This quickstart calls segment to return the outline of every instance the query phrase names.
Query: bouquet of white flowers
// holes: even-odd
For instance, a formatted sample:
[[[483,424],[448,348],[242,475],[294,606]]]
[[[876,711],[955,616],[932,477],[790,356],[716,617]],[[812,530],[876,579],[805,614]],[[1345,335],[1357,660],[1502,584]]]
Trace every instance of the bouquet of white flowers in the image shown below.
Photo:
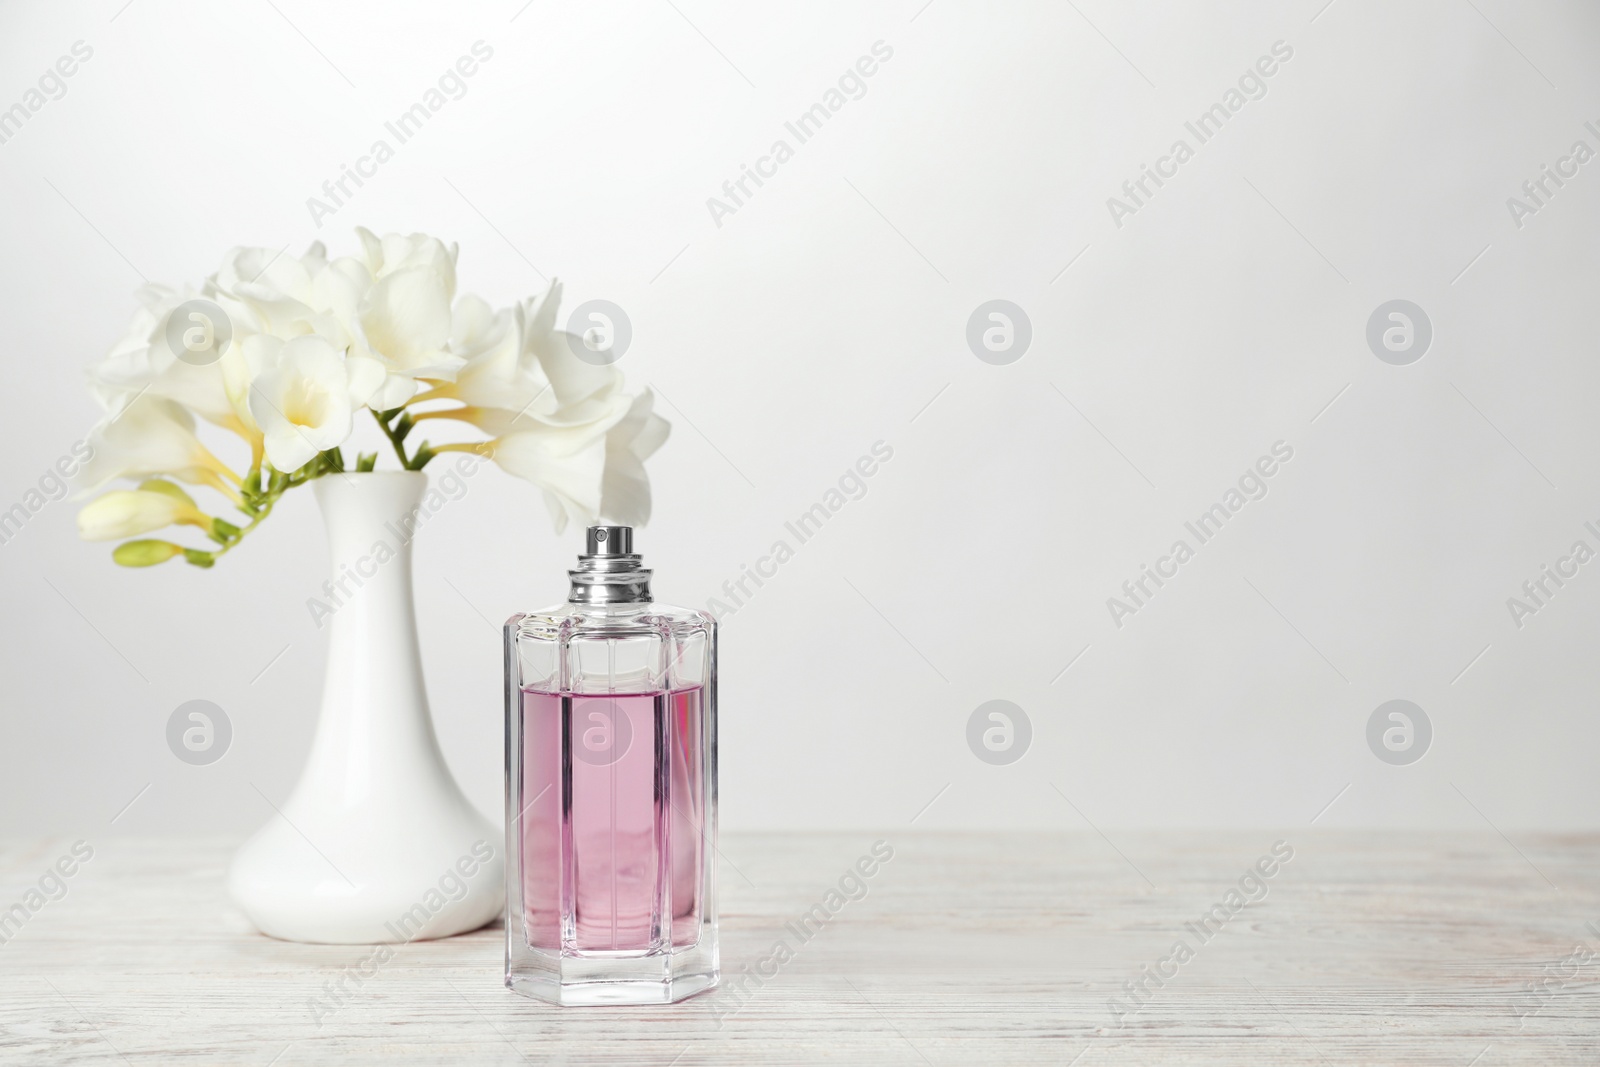
[[[329,260],[321,242],[296,259],[268,249],[235,248],[198,290],[147,285],[124,339],[88,372],[92,391],[106,413],[89,438],[94,453],[79,476],[85,494],[120,478],[136,481],[138,488],[107,491],[78,515],[85,540],[127,540],[112,552],[117,563],[142,567],[181,557],[207,568],[264,520],[282,494],[317,477],[347,471],[343,449],[363,408],[372,414],[405,470],[422,470],[437,453],[470,450],[542,488],[557,531],[606,519],[637,526],[650,516],[650,490],[643,463],[667,438],[669,424],[653,412],[650,391],[629,395],[610,355],[591,335],[580,337],[556,329],[560,282],[520,305],[497,310],[477,296],[456,294],[457,247],[421,234],[379,236],[360,228],[361,254]],[[415,429],[432,418],[474,425],[488,437],[477,442],[407,446]],[[236,469],[207,447],[196,433],[196,417],[240,438],[250,457]],[[240,513],[233,521],[206,514],[177,482],[215,489]],[[194,525],[210,539],[203,549],[139,536],[173,525]],[[351,471],[373,471],[378,453],[358,454]]]

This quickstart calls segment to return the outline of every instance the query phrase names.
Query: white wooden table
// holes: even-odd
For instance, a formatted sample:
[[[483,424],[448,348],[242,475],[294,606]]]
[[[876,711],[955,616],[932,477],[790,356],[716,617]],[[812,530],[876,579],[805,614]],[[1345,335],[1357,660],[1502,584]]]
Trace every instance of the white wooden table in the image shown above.
[[[880,834],[726,836],[722,866],[725,976],[758,964],[775,974],[745,1000],[726,990],[673,1007],[556,1009],[509,994],[502,986],[499,925],[447,941],[401,945],[387,964],[371,964],[367,947],[283,944],[254,934],[228,904],[222,880],[232,842],[109,841],[0,948],[0,1064],[161,1064],[703,1064],[1335,1064],[1540,1065],[1600,1063],[1600,836],[1523,836],[1299,832],[1291,834],[888,835],[896,855],[807,943],[785,927],[817,903]],[[1204,942],[1189,926],[1228,893],[1282,835],[1295,855],[1265,880],[1266,897],[1242,908]],[[12,842],[0,850],[0,910],[21,899],[71,841]],[[1149,968],[1169,974],[1120,1022],[1107,1004]],[[344,973],[348,992],[333,1010],[322,988]],[[793,960],[766,964],[779,937],[794,949]],[[1171,950],[1181,937],[1193,954],[1180,962]]]

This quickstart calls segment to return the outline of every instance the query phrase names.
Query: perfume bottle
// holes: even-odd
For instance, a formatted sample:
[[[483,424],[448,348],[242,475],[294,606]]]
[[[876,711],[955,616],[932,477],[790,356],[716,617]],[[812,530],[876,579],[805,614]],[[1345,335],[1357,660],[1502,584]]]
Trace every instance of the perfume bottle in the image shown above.
[[[631,527],[595,526],[573,571],[568,602],[547,610],[513,616],[505,626],[507,810],[506,985],[513,991],[561,1005],[671,1003],[712,987],[719,977],[713,852],[716,838],[716,623],[705,613],[651,602],[650,573],[633,551]]]

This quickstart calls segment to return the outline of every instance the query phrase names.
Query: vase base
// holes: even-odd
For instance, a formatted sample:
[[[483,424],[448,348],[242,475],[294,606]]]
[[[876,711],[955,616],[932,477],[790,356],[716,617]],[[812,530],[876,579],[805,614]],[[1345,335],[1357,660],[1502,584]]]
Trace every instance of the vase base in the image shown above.
[[[329,944],[389,944],[441,938],[476,930],[495,920],[503,911],[504,862],[493,842],[499,832],[476,815],[470,825],[425,845],[414,837],[404,845],[374,848],[374,839],[385,836],[369,825],[369,833],[340,841],[342,835],[324,831],[326,854],[288,827],[281,818],[267,825],[237,851],[228,875],[229,895],[260,932],[279,940]]]
[[[306,944],[353,945],[406,944],[415,941],[436,940],[473,932],[491,926],[497,928],[503,909],[494,907],[487,909],[480,908],[439,915],[433,927],[414,936],[398,936],[384,923],[374,924],[369,918],[355,917],[345,920],[324,914],[313,919],[301,916],[283,916],[245,909],[246,916],[259,933],[274,940]],[[489,913],[487,918],[479,918],[486,909]]]

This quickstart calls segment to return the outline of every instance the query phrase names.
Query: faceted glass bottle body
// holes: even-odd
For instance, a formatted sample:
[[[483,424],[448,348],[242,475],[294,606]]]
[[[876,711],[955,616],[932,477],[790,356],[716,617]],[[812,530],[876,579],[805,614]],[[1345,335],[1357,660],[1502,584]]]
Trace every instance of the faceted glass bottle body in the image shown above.
[[[547,611],[515,616],[506,625],[507,701],[507,986],[515,991],[564,1005],[662,1003],[679,1000],[716,985],[718,961],[713,850],[716,832],[715,622],[703,613],[656,604],[567,604]]]

